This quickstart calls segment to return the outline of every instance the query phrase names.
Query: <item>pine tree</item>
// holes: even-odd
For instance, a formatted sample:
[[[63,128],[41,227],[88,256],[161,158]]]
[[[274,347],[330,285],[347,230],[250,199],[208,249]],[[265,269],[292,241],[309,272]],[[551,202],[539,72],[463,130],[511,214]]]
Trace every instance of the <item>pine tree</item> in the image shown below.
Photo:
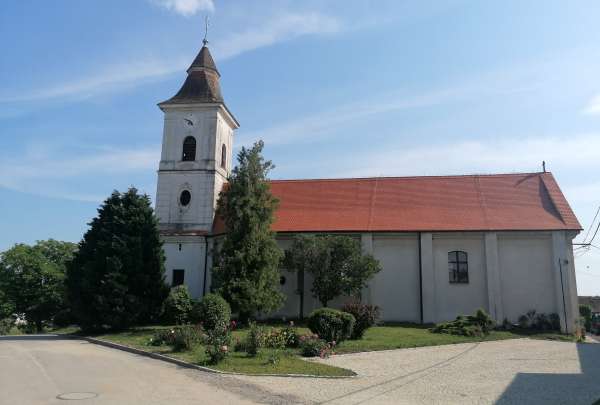
[[[115,192],[98,208],[98,216],[93,219],[67,272],[68,297],[74,314],[83,329],[96,329],[108,326],[112,328],[124,328],[132,325],[156,321],[160,313],[162,304],[168,293],[164,275],[164,257],[158,229],[158,223],[147,195],[140,196],[134,187],[123,193]]]
[[[250,149],[242,148],[237,157],[238,163],[229,178],[228,184],[221,193],[218,206],[218,214],[224,218],[227,230],[226,236],[217,252],[215,265],[213,269],[213,280],[218,292],[231,304],[233,312],[238,312],[241,320],[245,321],[258,313],[267,313],[280,307],[283,302],[283,295],[279,290],[279,280],[280,276],[279,265],[283,255],[277,244],[274,233],[271,229],[278,200],[272,196],[267,179],[268,172],[274,167],[270,161],[265,161],[262,155],[263,142],[259,141]]]

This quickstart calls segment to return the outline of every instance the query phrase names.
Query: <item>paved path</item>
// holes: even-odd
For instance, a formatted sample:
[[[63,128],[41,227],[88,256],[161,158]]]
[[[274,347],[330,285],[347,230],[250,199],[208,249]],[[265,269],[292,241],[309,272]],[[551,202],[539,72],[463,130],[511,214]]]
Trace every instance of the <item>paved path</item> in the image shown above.
[[[358,378],[342,380],[286,379],[262,377],[241,377],[247,382],[261,385],[277,393],[302,397],[307,402],[323,404],[551,404],[581,404],[590,405],[600,398],[600,344],[580,344],[523,339],[472,344],[463,344],[335,356],[324,361],[329,364],[353,369],[359,374]]]
[[[0,404],[57,404],[66,402],[56,397],[65,394],[65,398],[92,397],[69,403],[96,404],[234,404],[264,403],[363,404],[591,404],[600,397],[600,345],[566,343],[524,339],[334,356],[323,362],[355,370],[360,376],[349,379],[331,379],[231,376],[219,375],[181,368],[171,364],[76,340],[44,337],[0,337]]]
[[[0,337],[0,405],[57,404],[171,404],[239,404],[300,402],[297,398],[276,396],[250,383],[240,381],[232,376],[224,376],[182,368],[160,361],[80,341],[46,336]],[[56,397],[61,395],[66,399],[81,399],[76,401],[66,401]]]

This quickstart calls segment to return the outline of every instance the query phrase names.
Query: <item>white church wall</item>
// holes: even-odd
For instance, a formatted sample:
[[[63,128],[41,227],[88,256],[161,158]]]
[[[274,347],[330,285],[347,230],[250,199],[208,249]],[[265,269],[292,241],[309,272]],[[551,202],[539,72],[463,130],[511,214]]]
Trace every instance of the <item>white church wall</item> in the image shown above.
[[[516,322],[519,316],[534,308],[538,312],[549,313],[558,312],[555,290],[555,282],[552,264],[552,243],[549,233],[498,233],[498,257],[502,299],[504,316],[512,322]]]
[[[295,273],[282,269],[281,276],[285,277],[285,283],[280,285],[280,291],[284,294],[285,298],[283,306],[269,315],[270,318],[278,318],[282,317],[291,318],[298,318],[300,301],[300,297],[297,293],[298,287],[297,275]],[[293,240],[290,238],[278,238],[277,241],[279,247],[284,250],[289,249]]]
[[[184,277],[184,282],[193,298],[199,298],[202,296],[204,277],[205,245],[203,236],[194,238],[188,237],[168,237],[164,239],[163,249],[166,257],[165,267],[166,281],[171,286],[174,269],[181,269],[185,270]],[[178,248],[181,244],[181,250]]]
[[[382,319],[386,321],[403,321],[420,322],[419,256],[418,251],[418,236],[414,234],[398,234],[394,235],[376,234],[373,237],[373,255],[380,262],[382,269],[372,280],[369,287],[372,304],[377,305],[381,308]]]
[[[479,233],[468,233],[443,233],[433,234],[433,262],[435,286],[435,322],[451,320],[460,314],[470,314],[481,308],[488,310],[488,300],[483,236]],[[468,283],[449,283],[448,253],[452,251],[465,251],[468,256]]]
[[[160,223],[178,223],[190,225],[197,225],[197,229],[210,230],[212,226],[214,213],[214,203],[215,195],[214,188],[215,176],[208,172],[161,172],[159,176],[157,188],[157,205],[156,210]],[[191,194],[191,199],[189,204],[185,207],[180,205],[179,201],[180,195],[183,190],[188,190]]]

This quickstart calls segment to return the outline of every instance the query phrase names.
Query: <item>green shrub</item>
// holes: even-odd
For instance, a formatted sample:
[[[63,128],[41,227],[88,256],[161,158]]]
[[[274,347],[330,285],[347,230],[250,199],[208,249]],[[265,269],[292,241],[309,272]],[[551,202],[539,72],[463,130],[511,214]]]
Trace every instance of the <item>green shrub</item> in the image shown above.
[[[7,318],[0,319],[0,335],[5,335],[9,334],[14,324],[14,319],[9,317]]]
[[[340,342],[347,339],[351,336],[355,322],[355,318],[351,314],[328,308],[323,308],[313,311],[308,318],[308,326],[312,332],[317,334],[321,338],[328,342]]]
[[[443,333],[475,337],[482,337],[489,334],[494,324],[494,322],[490,316],[482,309],[478,309],[474,315],[465,316],[463,315],[458,316],[454,321],[447,322],[438,324],[429,330],[432,332],[437,333]]]
[[[266,343],[266,331],[264,327],[258,325],[254,322],[250,322],[250,327],[247,335],[244,347],[249,356],[256,356],[260,348],[265,347]]]
[[[175,333],[174,334],[172,346],[175,351],[184,351],[192,349],[194,345],[200,342],[202,338],[202,330],[198,326],[190,325],[182,325],[174,328]]]
[[[590,331],[592,327],[592,308],[588,305],[579,305],[579,312],[580,316],[584,318],[584,324],[583,326],[585,327],[586,331]]]
[[[332,354],[334,345],[328,343],[322,339],[321,339],[315,334],[311,335],[306,335],[300,336],[299,341],[300,350],[302,356],[307,357],[318,357],[325,358]]]
[[[193,301],[185,285],[179,285],[171,289],[163,304],[163,321],[169,324],[183,324],[187,323],[193,307]]]
[[[286,327],[281,330],[285,338],[285,346],[287,347],[294,348],[298,347],[299,343],[299,335],[296,327],[293,321],[290,321]]]
[[[529,327],[529,318],[525,315],[521,315],[518,319],[518,326],[523,329],[525,329]]]
[[[353,315],[355,322],[350,339],[361,339],[367,329],[377,324],[380,314],[380,310],[378,306],[364,304],[359,301],[351,301],[353,302],[346,303],[342,309],[342,311]]]
[[[52,323],[55,327],[66,327],[74,323],[73,316],[70,310],[71,309],[62,309],[55,314],[53,318]]]
[[[560,318],[558,314],[556,313],[552,313],[548,316],[551,327],[551,329],[556,331],[560,331],[561,328],[560,323]]]
[[[212,364],[217,364],[229,355],[229,347],[231,343],[231,333],[228,324],[217,324],[215,328],[206,331],[206,335],[204,343],[205,345],[205,352],[209,358],[209,362]]]
[[[204,296],[200,302],[195,305],[192,311],[191,320],[193,322],[200,322],[206,331],[212,330],[218,327],[221,329],[229,326],[231,315],[231,309],[229,305],[220,295],[211,293]]]
[[[201,329],[197,326],[189,325],[182,325],[173,328],[161,329],[155,332],[153,337],[150,339],[149,344],[154,346],[171,345],[175,351],[179,351],[190,350],[195,345],[199,343],[202,339],[203,334]]]

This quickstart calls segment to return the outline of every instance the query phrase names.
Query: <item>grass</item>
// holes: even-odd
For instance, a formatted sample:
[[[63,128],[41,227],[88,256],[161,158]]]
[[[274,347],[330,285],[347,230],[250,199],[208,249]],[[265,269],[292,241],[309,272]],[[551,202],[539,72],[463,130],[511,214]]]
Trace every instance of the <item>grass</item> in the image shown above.
[[[384,350],[430,346],[463,343],[501,340],[528,337],[542,339],[547,339],[569,341],[574,341],[574,337],[569,335],[564,335],[556,333],[545,333],[502,331],[493,331],[487,336],[482,338],[436,333],[431,333],[428,329],[432,325],[408,324],[403,325],[374,327],[367,330],[363,338],[359,340],[350,340],[342,342],[336,349],[336,353],[352,353],[356,352]]]
[[[74,326],[62,327],[51,327],[45,326],[42,332],[39,333],[46,334],[70,334],[78,332],[80,330],[78,326]],[[26,333],[15,326],[13,326],[8,334],[9,335],[22,335]]]
[[[228,358],[216,365],[210,365],[203,346],[197,345],[192,350],[177,352],[169,346],[153,346],[148,343],[158,329],[168,328],[168,326],[135,327],[123,332],[110,332],[94,335],[94,337],[143,350],[173,357],[190,363],[213,368],[222,371],[250,374],[302,374],[318,376],[349,376],[354,375],[353,371],[320,363],[303,360],[300,356],[298,349],[283,349],[277,351],[278,361],[273,364],[268,359],[275,352],[271,349],[262,349],[257,356],[252,357],[243,352],[231,351]],[[432,333],[428,329],[431,325],[409,324],[376,326],[367,330],[363,339],[344,341],[334,349],[337,354],[371,351],[487,341],[510,339],[526,337],[538,339],[546,339],[564,341],[575,341],[574,336],[555,333],[537,333],[533,331],[492,331],[488,336],[481,338]],[[233,341],[243,341],[247,333],[247,329],[233,331]],[[311,332],[307,328],[297,327],[299,335]],[[52,333],[72,333],[76,331],[71,328]]]
[[[148,344],[155,331],[164,327],[141,327],[122,332],[94,335],[94,337],[151,352],[158,353],[169,356],[195,364],[212,368],[222,371],[235,372],[249,374],[302,374],[318,376],[351,376],[355,374],[350,370],[314,362],[306,361],[299,357],[298,349],[285,349],[277,351],[279,361],[273,364],[268,361],[273,349],[263,349],[253,358],[242,352],[233,352],[223,361],[215,365],[209,364],[203,346],[199,345],[188,351],[175,352],[170,346],[153,346]],[[238,330],[233,332],[233,340],[244,340],[248,330]],[[307,329],[299,327],[299,333],[308,333]]]

